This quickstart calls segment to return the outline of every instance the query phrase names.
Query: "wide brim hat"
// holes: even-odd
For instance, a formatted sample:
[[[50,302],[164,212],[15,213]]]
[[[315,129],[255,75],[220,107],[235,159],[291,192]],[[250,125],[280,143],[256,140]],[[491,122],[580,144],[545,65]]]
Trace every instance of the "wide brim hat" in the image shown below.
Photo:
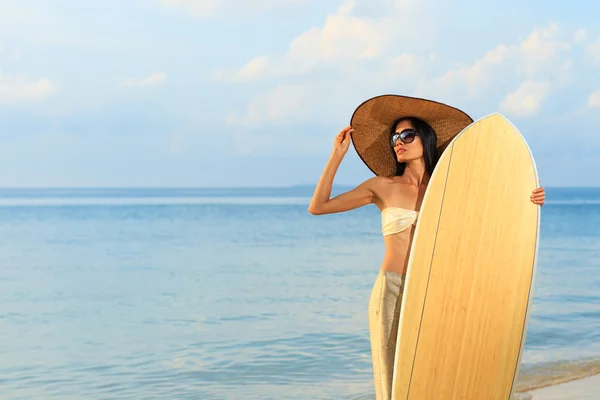
[[[391,131],[393,123],[401,117],[416,117],[428,123],[436,133],[438,157],[457,134],[473,122],[472,118],[464,112],[451,106],[431,100],[406,96],[388,94],[374,97],[360,104],[353,113],[350,124],[353,130],[351,134],[352,142],[358,155],[371,171],[379,176],[392,176],[396,174],[397,161],[391,150]]]

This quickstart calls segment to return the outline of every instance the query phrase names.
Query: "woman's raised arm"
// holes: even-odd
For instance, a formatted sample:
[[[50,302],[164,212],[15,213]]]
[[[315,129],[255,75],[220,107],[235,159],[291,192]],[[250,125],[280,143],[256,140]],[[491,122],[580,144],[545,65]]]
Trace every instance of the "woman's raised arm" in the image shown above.
[[[376,177],[370,179],[362,183],[355,188],[349,191],[330,199],[334,177],[347,151],[351,140],[350,135],[353,129],[349,126],[341,131],[336,137],[334,143],[334,148],[318,183],[307,211],[315,215],[334,213],[351,210],[368,204],[373,202],[375,195],[373,188],[374,181]]]

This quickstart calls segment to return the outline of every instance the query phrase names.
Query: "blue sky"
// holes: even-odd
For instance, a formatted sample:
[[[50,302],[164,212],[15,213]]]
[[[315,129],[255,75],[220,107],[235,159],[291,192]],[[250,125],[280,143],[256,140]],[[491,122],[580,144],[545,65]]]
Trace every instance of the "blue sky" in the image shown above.
[[[386,92],[431,98],[457,106],[476,119],[497,111],[504,114],[522,131],[534,154],[543,186],[600,186],[600,28],[597,23],[600,5],[589,2],[530,1],[524,4],[515,0],[485,2],[425,0],[137,0],[76,2],[64,0],[0,0],[0,187],[178,186],[211,187],[236,186],[281,186],[316,183],[329,155],[335,134],[347,124],[356,106],[366,99]],[[354,185],[372,176],[351,148],[334,182]]]

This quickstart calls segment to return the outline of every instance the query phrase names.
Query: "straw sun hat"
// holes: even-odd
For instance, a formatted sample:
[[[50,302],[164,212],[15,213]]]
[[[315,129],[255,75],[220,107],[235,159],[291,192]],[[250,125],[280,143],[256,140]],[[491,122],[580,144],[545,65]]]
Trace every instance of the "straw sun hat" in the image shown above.
[[[396,95],[382,95],[367,100],[357,107],[351,119],[350,125],[354,128],[351,136],[353,144],[359,156],[372,172],[380,176],[393,176],[396,172],[397,161],[391,150],[391,138],[390,134],[393,122],[402,117],[416,117],[428,123],[435,131],[437,138],[438,157],[454,137],[466,127],[473,122],[472,118],[462,111],[448,105],[425,99]]]

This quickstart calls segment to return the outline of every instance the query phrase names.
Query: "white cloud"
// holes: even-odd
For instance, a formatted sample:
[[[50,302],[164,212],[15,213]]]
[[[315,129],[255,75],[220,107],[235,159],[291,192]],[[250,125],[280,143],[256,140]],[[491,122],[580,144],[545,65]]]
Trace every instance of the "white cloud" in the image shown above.
[[[21,48],[17,47],[13,49],[12,54],[12,59],[15,60],[20,60],[22,56],[22,52]]]
[[[344,0],[343,2],[338,9],[337,14],[340,15],[348,15],[351,13],[355,6],[355,1],[353,0]]]
[[[573,38],[576,43],[581,43],[585,41],[587,37],[587,34],[585,30],[583,29],[578,29],[575,33]]]
[[[234,72],[219,72],[217,77],[224,80],[239,81],[246,81],[266,78],[305,75],[321,65],[333,64],[343,68],[345,63],[376,58],[382,55],[382,51],[386,46],[386,42],[392,39],[385,33],[390,23],[383,23],[378,20],[363,19],[346,15],[334,15],[327,17],[325,25],[320,28],[313,28],[301,34],[291,42],[288,52],[280,60],[274,60],[267,56],[256,57]]]
[[[234,114],[230,114],[228,118],[229,124],[236,125],[259,125],[265,122],[271,123],[290,118],[297,120],[305,117],[309,117],[310,108],[305,106],[311,101],[311,88],[306,85],[295,85],[279,85],[273,90],[267,93],[255,97],[249,104],[243,116],[238,116]]]
[[[550,23],[545,29],[535,29],[520,45],[520,51],[523,58],[523,62],[522,66],[527,74],[532,76],[548,65],[551,60],[556,59],[559,54],[570,50],[571,46],[569,42],[560,39],[560,33],[558,25],[554,23]]]
[[[370,95],[393,92],[436,99],[453,104],[472,105],[479,109],[499,108],[515,116],[530,117],[540,112],[550,94],[567,86],[575,76],[572,46],[575,40],[583,40],[585,31],[567,32],[554,23],[534,29],[520,41],[499,44],[471,63],[460,63],[442,73],[437,72],[444,63],[453,62],[447,54],[438,55],[435,48],[425,47],[426,51],[419,51],[420,36],[409,36],[414,29],[409,25],[398,24],[399,10],[410,8],[419,16],[419,7],[411,1],[390,0],[373,3],[362,0],[345,0],[335,14],[327,17],[322,26],[308,30],[294,39],[285,54],[279,57],[264,55],[251,60],[238,70],[220,74],[219,78],[232,81],[275,80],[279,83],[275,89],[254,97],[242,113],[228,119],[231,124],[256,124],[307,119],[313,121],[346,115],[353,110],[348,104],[356,105]],[[369,17],[360,18],[354,15],[361,8]],[[328,104],[332,102],[340,102],[336,110]],[[415,51],[400,50],[409,48],[407,43],[414,47]],[[328,117],[323,109],[331,111]]]
[[[127,87],[138,87],[153,86],[158,85],[164,83],[166,79],[166,75],[163,71],[159,73],[155,73],[147,77],[140,79],[129,79],[125,80],[124,85]]]
[[[416,77],[419,73],[422,65],[417,56],[413,54],[404,53],[392,58],[386,64],[385,73],[385,77],[390,79],[394,79],[394,77],[403,77],[407,78]]]
[[[233,12],[243,15],[253,14],[263,12],[271,9],[289,4],[300,4],[309,2],[315,0],[159,0],[165,6],[177,6],[185,8],[193,17],[202,18],[208,18],[224,12],[230,13]]]
[[[600,90],[590,94],[588,101],[588,107],[593,108],[600,108]]]
[[[336,71],[334,77],[328,74],[314,77],[299,77],[291,80],[291,83],[280,83],[272,90],[255,96],[249,103],[242,114],[230,114],[227,123],[234,125],[251,125],[255,127],[263,124],[294,123],[301,123],[305,121],[329,123],[333,120],[344,119],[367,93],[378,94],[382,92],[390,92],[390,87],[399,88],[413,86],[414,82],[421,70],[424,61],[414,54],[403,53],[382,60],[374,65],[348,67],[348,70]]]
[[[233,113],[229,115],[227,123],[232,125],[257,127],[266,124],[298,124],[309,120],[313,123],[329,123],[334,120],[345,121],[354,108],[368,93],[373,95],[389,92],[391,87],[403,92],[402,88],[412,86],[423,65],[424,61],[414,54],[405,53],[385,59],[373,66],[369,65],[364,67],[356,66],[346,71],[340,71],[334,76],[327,75],[294,79],[289,83],[279,83],[274,89],[255,96],[248,104],[242,113]]]
[[[368,16],[378,18],[401,15],[400,13],[426,11],[428,15],[431,15],[431,9],[425,6],[424,1],[410,0],[342,0],[337,12],[338,15],[351,15],[349,14]],[[408,23],[408,20],[404,20],[403,23]],[[412,13],[411,18],[416,17]],[[420,20],[418,24],[422,25]]]
[[[0,103],[10,103],[24,101],[29,101],[41,98],[51,94],[56,91],[56,85],[50,80],[46,78],[43,78],[36,81],[29,81],[22,75],[3,75],[0,71]]]
[[[272,64],[268,56],[257,56],[246,63],[243,67],[238,70],[234,71],[218,70],[214,75],[215,79],[219,81],[224,81],[243,82],[276,75],[276,71],[272,71]]]
[[[22,49],[19,47],[14,47],[10,50],[1,40],[0,42],[0,54],[4,56],[4,57],[8,56],[13,60],[18,60],[21,58],[22,54]]]
[[[168,6],[181,6],[186,8],[190,12],[192,16],[197,17],[210,17],[214,15],[219,9],[219,0],[161,0],[161,4]]]
[[[600,37],[597,39],[587,47],[587,52],[592,59],[598,64],[600,64]]]
[[[550,89],[550,85],[546,82],[538,82],[527,80],[520,85],[518,89],[511,93],[509,93],[500,105],[500,109],[504,112],[519,117],[530,117],[538,113],[540,110],[544,99],[547,95]]]
[[[434,91],[440,91],[454,92],[461,91],[462,87],[466,86],[466,92],[469,97],[475,97],[487,91],[493,83],[496,72],[501,72],[503,63],[510,55],[511,49],[501,44],[494,49],[488,52],[480,59],[471,65],[455,68],[448,71],[439,78],[429,81],[422,81],[418,90],[419,92]]]
[[[419,36],[413,23],[427,6],[404,0],[373,2],[365,0],[344,0],[335,14],[326,16],[323,26],[311,28],[296,37],[290,44],[287,52],[280,58],[262,56],[254,58],[236,71],[219,71],[214,75],[218,80],[245,81],[268,78],[305,75],[320,67],[332,67],[338,69],[353,68],[357,63],[383,59],[383,63],[389,63],[389,58],[395,56],[392,49],[398,48],[398,54],[402,53],[403,43],[416,42]],[[411,20],[398,24],[399,11],[410,11],[412,16]],[[362,8],[368,9],[369,17],[359,17],[353,14]]]
[[[345,15],[335,15],[327,17],[325,24],[322,28],[314,28],[297,37],[291,44],[290,50],[283,59],[283,68],[288,71],[299,72],[307,71],[321,61],[337,60],[335,62],[346,62],[352,60],[368,59],[379,56],[386,42],[386,31],[388,27],[385,21],[366,19]]]
[[[533,30],[523,41],[512,44],[500,44],[470,65],[456,67],[449,70],[438,78],[422,77],[416,91],[418,95],[428,97],[466,98],[472,101],[482,100],[490,102],[489,106],[497,105],[499,101],[504,109],[517,110],[516,114],[526,116],[539,112],[542,99],[547,95],[550,81],[553,87],[565,87],[571,81],[573,64],[570,43],[562,38],[563,34],[557,24],[551,23],[546,27]],[[517,91],[507,95],[506,87],[525,81]],[[546,82],[542,85],[526,82]]]

